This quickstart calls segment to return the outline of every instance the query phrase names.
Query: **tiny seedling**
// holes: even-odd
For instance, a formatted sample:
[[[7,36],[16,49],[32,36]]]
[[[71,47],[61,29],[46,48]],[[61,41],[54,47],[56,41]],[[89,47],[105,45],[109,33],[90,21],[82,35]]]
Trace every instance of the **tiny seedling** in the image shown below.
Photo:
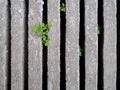
[[[42,23],[40,24],[36,26],[35,26],[33,31],[36,33],[38,34],[36,35],[43,37],[41,38],[43,45],[48,46],[50,41],[50,37],[49,39],[48,34],[50,30],[52,25],[50,24],[46,24]]]
[[[98,24],[97,34],[100,35],[101,33],[101,28]]]
[[[83,56],[83,49],[81,47],[79,50],[79,55],[80,57]]]
[[[66,7],[64,3],[62,3],[60,7],[60,9],[62,12],[66,12]]]

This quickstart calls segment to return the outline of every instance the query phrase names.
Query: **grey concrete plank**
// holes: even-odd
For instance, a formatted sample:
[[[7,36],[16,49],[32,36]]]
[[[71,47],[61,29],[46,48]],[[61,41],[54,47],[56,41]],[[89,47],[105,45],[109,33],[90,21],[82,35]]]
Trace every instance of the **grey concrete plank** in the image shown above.
[[[7,78],[6,73],[7,75],[6,71],[7,73],[6,68],[7,64],[6,66],[7,62],[7,29],[8,31],[7,24],[7,0],[3,0],[1,1],[0,2],[0,90],[6,90]]]
[[[79,0],[66,0],[66,90],[79,90],[79,51],[78,53],[79,49],[79,16],[80,18],[79,11]]]
[[[29,26],[29,42],[28,40],[29,44],[28,42],[29,49],[28,47],[29,51],[29,62],[28,60],[29,68],[29,86],[28,84],[29,90],[42,90],[42,46],[41,37],[37,36],[37,34],[33,32],[33,29],[34,27],[42,22],[42,18],[43,0],[29,0],[29,24],[28,22]]]
[[[97,28],[97,9],[98,5],[97,7],[98,0],[85,0],[85,90],[97,90],[97,82],[98,66],[98,43]]]
[[[50,41],[50,45],[48,47],[48,90],[60,90],[60,0],[48,0],[48,23],[52,24],[52,27],[49,33]]]
[[[24,61],[24,29],[25,31],[24,26],[24,15],[25,17],[24,12],[25,8],[24,7],[24,0],[11,0],[11,17],[12,15],[11,20],[11,90],[23,90],[24,87],[23,86],[24,82],[23,84],[24,79],[23,81],[24,75],[24,67],[23,69]]]
[[[116,18],[116,0],[104,0],[104,42],[103,55],[104,63],[103,61],[104,65],[104,90],[116,90],[116,75],[117,69],[116,71],[117,63],[117,46],[116,48],[117,42],[117,26],[116,21],[117,23]]]

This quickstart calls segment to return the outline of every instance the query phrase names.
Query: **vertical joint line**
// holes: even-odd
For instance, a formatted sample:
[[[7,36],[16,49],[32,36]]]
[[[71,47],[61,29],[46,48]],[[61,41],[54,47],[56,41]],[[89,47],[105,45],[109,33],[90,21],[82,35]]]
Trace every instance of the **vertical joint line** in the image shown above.
[[[100,33],[98,36],[98,90],[103,90],[103,49],[104,35],[104,30],[103,17],[103,0],[98,0],[98,27],[100,27],[101,28]]]
[[[79,36],[80,34],[79,39],[79,44],[81,49],[83,49],[82,54],[82,56],[80,56],[80,64],[79,62],[80,70],[80,88],[81,90],[85,90],[85,2],[84,4],[85,1],[84,0],[80,0],[80,30],[79,34],[80,32]]]
[[[47,47],[43,45],[43,59],[42,63],[43,67],[42,82],[42,90],[47,90],[47,87],[48,83],[47,85],[48,81],[47,83],[48,76],[47,73],[48,69],[47,62],[47,58],[48,50],[47,52],[48,48]],[[48,20],[47,22],[47,0],[42,0],[44,1],[43,10],[43,23],[47,24]]]
[[[64,12],[60,11],[60,90],[66,90],[66,64],[65,60],[66,62],[65,58],[66,46],[65,42],[66,36],[66,12]],[[60,7],[63,2],[66,6],[66,4],[65,0],[61,0],[60,3]]]
[[[7,29],[7,47],[8,52],[7,56],[8,54],[7,59],[7,90],[11,90],[11,2],[12,1],[8,0],[7,13],[8,13],[7,18],[8,23],[7,26],[8,24]]]
[[[117,0],[117,82],[116,80],[117,86],[116,84],[117,90],[120,90],[120,0]]]
[[[24,35],[24,90],[28,90],[28,20],[29,6],[29,0],[25,0],[25,4],[24,5],[25,7],[24,16],[25,14],[24,19],[24,30],[25,28],[24,32],[25,30]]]

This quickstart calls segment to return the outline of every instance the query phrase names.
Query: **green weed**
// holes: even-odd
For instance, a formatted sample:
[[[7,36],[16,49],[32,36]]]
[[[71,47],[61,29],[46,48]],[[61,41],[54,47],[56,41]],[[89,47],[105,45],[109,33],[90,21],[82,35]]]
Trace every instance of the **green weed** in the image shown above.
[[[41,38],[43,45],[48,46],[50,41],[50,37],[49,39],[48,34],[52,26],[51,24],[46,24],[42,23],[40,24],[36,26],[35,26],[33,31],[36,33],[38,34],[36,35],[43,37]]]
[[[79,55],[80,57],[83,56],[83,49],[81,47],[79,50]]]
[[[98,24],[97,34],[100,35],[101,33],[101,28]]]
[[[66,7],[64,3],[62,3],[60,7],[60,9],[62,12],[66,12]]]

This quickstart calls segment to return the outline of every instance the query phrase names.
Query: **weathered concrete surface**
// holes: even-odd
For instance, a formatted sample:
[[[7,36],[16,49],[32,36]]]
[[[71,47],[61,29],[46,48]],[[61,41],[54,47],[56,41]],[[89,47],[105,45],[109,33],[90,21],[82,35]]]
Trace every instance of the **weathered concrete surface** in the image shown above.
[[[97,2],[98,4],[97,0],[85,0],[85,90],[97,90],[97,81],[98,65],[98,44],[97,29]]]
[[[23,84],[24,79],[23,81],[24,73],[23,69],[24,61],[24,30],[25,32],[24,25],[24,15],[25,17],[24,12],[25,8],[24,7],[24,0],[11,0],[11,17],[12,15],[11,20],[11,90],[23,90],[24,87],[23,86],[24,82]]]
[[[50,45],[48,47],[48,90],[60,90],[60,0],[48,0],[48,23],[52,24],[52,27],[49,33],[50,41]]]
[[[104,50],[103,54],[104,52],[103,56],[104,55],[103,59],[104,57],[104,63],[103,61],[104,65],[104,90],[116,90],[116,75],[117,69],[116,71],[117,63],[117,59],[116,57],[117,53],[116,49],[118,48],[116,48],[117,42],[117,29],[116,25],[117,27],[116,22],[116,0],[104,0],[104,45],[103,52]]]
[[[29,90],[42,90],[42,44],[41,39],[40,37],[36,35],[37,34],[33,32],[34,27],[42,22],[42,12],[43,0],[29,0],[29,24],[28,22],[29,26],[29,38],[28,36],[29,42],[28,40],[29,44],[28,42],[29,49],[28,47],[29,51],[29,62],[28,60],[29,68],[29,76],[28,81],[29,79],[29,86],[28,84]]]
[[[7,80],[6,75],[6,71],[7,57],[7,29],[8,31],[7,24],[7,0],[0,0],[0,90],[6,90],[6,83],[7,85],[6,80]]]
[[[79,11],[79,0],[66,0],[66,90],[79,90],[79,16],[80,18]]]

